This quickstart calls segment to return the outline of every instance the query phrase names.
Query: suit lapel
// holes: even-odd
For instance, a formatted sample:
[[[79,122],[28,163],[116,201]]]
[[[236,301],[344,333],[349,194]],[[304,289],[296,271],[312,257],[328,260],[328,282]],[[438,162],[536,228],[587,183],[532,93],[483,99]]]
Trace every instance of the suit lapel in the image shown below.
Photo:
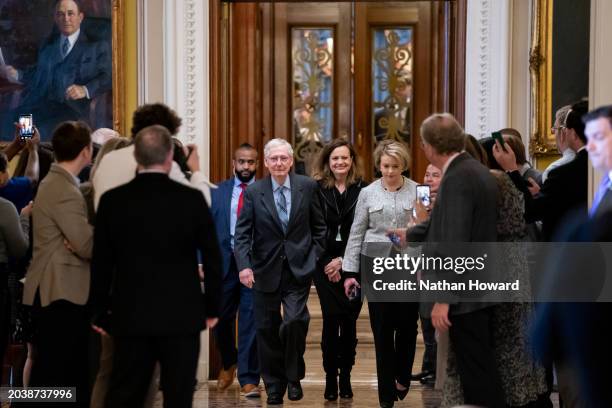
[[[226,229],[224,230],[230,231],[231,210],[232,200],[232,196],[234,184],[234,177],[232,177],[227,184],[223,186],[225,189],[222,195],[222,199],[224,203],[228,203],[228,205],[224,206],[225,210],[224,218],[224,222]]]
[[[293,173],[290,174],[291,192],[291,208],[289,220],[287,228],[288,232],[292,224],[295,217],[296,211],[298,211],[302,201],[303,193],[303,185],[297,182],[296,178]]]
[[[282,227],[277,211],[275,203],[274,196],[272,189],[271,177],[268,177],[264,185],[263,191],[261,192],[262,196],[262,201],[266,209],[272,216],[278,228],[281,233],[283,232]],[[293,208],[293,202],[292,205]]]

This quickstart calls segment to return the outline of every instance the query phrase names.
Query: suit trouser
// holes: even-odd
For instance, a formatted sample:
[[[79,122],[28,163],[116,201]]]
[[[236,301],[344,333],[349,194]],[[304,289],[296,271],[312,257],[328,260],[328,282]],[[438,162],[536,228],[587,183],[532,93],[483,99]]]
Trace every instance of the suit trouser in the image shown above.
[[[323,356],[323,366],[327,375],[338,376],[338,368],[345,372],[350,372],[355,362],[357,340],[356,325],[357,318],[354,314],[348,313],[341,315],[327,315],[324,313],[321,345]]]
[[[237,363],[238,369],[238,379],[241,386],[248,384],[259,384],[260,379],[257,355],[257,347],[253,305],[253,291],[240,283],[234,260],[232,259],[229,273],[223,283],[223,294],[219,322],[213,330],[221,356],[224,368],[227,369]],[[238,311],[238,346],[236,349],[235,338],[236,314]]]
[[[450,318],[452,325],[449,331],[450,340],[456,355],[458,373],[462,384],[465,404],[495,408],[506,406],[504,394],[497,366],[493,343],[491,324],[493,310],[494,306],[464,314],[454,315]]]
[[[284,394],[287,382],[296,382],[305,377],[305,365],[303,356],[305,351],[307,330],[310,318],[307,306],[307,302],[310,289],[310,281],[305,284],[299,282],[294,278],[286,264],[284,264],[280,287],[275,292],[267,293],[254,290],[253,295],[260,372],[268,392]],[[283,304],[283,316],[281,317],[280,308]]]
[[[114,345],[113,369],[106,401],[106,408],[133,408],[142,406],[148,391],[156,362],[159,361],[161,368],[161,385],[163,389],[164,408],[191,408],[194,389],[193,381],[196,375],[197,365],[200,347],[200,332],[190,334],[169,336],[114,336]]]
[[[368,302],[371,328],[374,335],[379,401],[390,402],[396,400],[396,381],[406,387],[410,387],[412,365],[414,360],[416,342],[418,313],[419,303],[409,302]]]
[[[36,334],[34,343],[37,353],[32,368],[30,387],[77,387],[76,393],[77,403],[52,404],[48,403],[41,403],[40,407],[53,407],[57,406],[76,407],[89,407],[89,390],[88,349],[90,332],[89,315],[85,306],[77,305],[64,300],[57,300],[45,307],[36,304],[33,310],[33,318]],[[39,406],[35,404],[28,404],[22,406]]]
[[[91,395],[90,408],[104,408],[106,396],[109,388],[113,365],[113,359],[114,351],[113,338],[110,336],[101,336],[101,341],[99,361],[99,365]],[[152,407],[159,388],[158,382],[159,376],[159,366],[157,365],[144,402],[143,407],[148,408]]]

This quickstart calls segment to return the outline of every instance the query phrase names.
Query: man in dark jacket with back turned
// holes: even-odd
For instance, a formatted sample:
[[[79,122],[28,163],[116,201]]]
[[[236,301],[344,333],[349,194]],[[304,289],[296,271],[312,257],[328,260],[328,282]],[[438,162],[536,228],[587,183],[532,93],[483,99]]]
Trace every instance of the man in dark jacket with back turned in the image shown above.
[[[221,288],[220,257],[213,220],[201,192],[170,180],[168,174],[172,166],[173,151],[170,133],[163,126],[151,126],[140,131],[136,136],[134,154],[139,166],[139,174],[131,182],[106,192],[101,199],[97,214],[92,265],[91,303],[98,312],[109,312],[114,343],[115,351],[110,385],[105,406],[114,408],[142,406],[157,360],[160,364],[165,407],[192,407],[193,386],[200,347],[200,331],[217,323],[219,298]],[[198,272],[198,249],[201,253],[205,274],[203,294]]]

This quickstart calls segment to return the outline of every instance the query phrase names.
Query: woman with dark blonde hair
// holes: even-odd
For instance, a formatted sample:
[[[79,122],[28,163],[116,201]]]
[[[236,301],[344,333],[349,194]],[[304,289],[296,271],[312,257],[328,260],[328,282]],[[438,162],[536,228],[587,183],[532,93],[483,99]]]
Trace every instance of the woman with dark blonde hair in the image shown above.
[[[344,294],[344,280],[341,273],[342,259],[347,243],[354,216],[355,208],[361,189],[367,184],[362,181],[358,157],[354,148],[347,140],[339,138],[332,141],[323,148],[316,163],[314,177],[318,182],[324,218],[327,225],[326,250],[321,263],[322,267],[315,273],[314,280],[320,300],[323,318],[322,342],[323,364],[326,375],[325,399],[332,401],[338,399],[338,373],[341,398],[349,398],[353,396],[350,380],[350,373],[355,361],[356,337],[356,323],[362,304],[360,298],[350,301]]]
[[[412,213],[416,195],[416,182],[401,175],[410,168],[410,157],[405,144],[394,140],[380,141],[374,153],[374,163],[383,176],[362,190],[357,201],[354,218],[346,248],[343,263],[343,274],[347,274],[344,285],[347,292],[353,287],[361,285],[357,282],[357,275],[361,271],[365,273],[366,280],[373,282],[370,267],[361,264],[362,255],[368,256],[368,247],[389,248],[388,257],[406,254],[413,257],[415,249],[406,249],[392,248],[388,235],[390,229],[409,227],[413,222]],[[409,389],[416,342],[418,311],[419,303],[410,302],[368,301],[368,307],[375,348],[379,403],[381,407],[388,408],[393,406],[395,401],[405,399]]]

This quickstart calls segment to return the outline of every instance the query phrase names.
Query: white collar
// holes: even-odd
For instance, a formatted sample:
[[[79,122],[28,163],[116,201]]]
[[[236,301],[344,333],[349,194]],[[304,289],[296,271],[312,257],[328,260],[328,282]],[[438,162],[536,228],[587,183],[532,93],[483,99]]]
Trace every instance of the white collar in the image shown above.
[[[65,39],[68,38],[68,40],[70,43],[70,48],[71,50],[73,46],[74,48],[74,44],[79,38],[79,34],[81,34],[81,30],[80,28],[74,32],[67,37],[63,34],[60,42],[60,45],[63,44]]]
[[[450,164],[461,152],[456,152],[452,154],[451,154],[442,169],[442,174],[443,176],[446,172]]]

